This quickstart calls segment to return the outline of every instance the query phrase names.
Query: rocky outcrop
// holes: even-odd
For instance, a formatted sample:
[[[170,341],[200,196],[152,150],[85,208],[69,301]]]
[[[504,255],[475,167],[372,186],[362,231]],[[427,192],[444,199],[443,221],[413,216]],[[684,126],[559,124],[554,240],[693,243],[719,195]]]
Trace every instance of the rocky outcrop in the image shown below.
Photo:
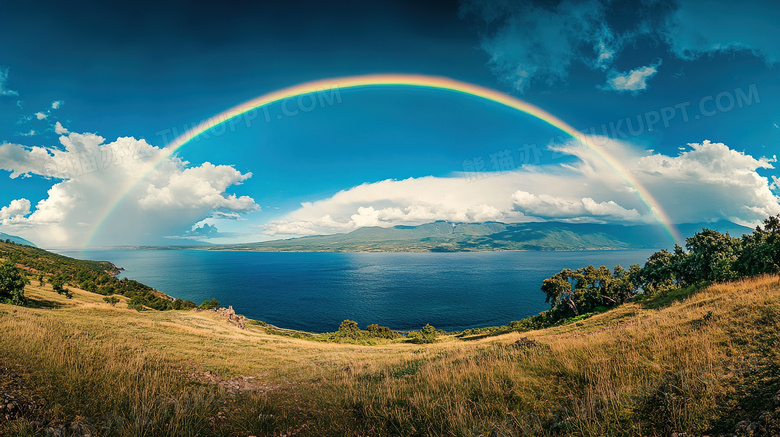
[[[242,315],[236,314],[232,306],[227,307],[229,308],[220,308],[215,311],[228,322],[236,326],[240,329],[245,329],[246,322],[246,318]]]

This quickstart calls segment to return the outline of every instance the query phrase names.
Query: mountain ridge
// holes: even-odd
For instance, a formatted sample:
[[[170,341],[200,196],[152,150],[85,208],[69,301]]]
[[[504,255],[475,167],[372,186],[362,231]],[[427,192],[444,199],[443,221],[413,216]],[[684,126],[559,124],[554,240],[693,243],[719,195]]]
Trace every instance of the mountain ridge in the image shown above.
[[[283,251],[308,252],[449,252],[515,250],[596,250],[619,249],[655,249],[664,247],[658,241],[672,244],[664,227],[655,224],[627,226],[621,225],[582,223],[545,222],[512,223],[492,222],[464,223],[444,221],[437,221],[414,226],[400,225],[385,228],[376,226],[359,228],[349,233],[326,235],[318,235],[251,243],[219,245],[200,248],[208,250]],[[750,232],[749,228],[725,221],[710,223],[696,223],[679,225],[684,235],[705,227],[738,236]]]
[[[35,244],[30,241],[20,237],[0,232],[0,241],[6,242],[4,241],[9,240],[18,244],[26,245],[28,246],[37,247]]]

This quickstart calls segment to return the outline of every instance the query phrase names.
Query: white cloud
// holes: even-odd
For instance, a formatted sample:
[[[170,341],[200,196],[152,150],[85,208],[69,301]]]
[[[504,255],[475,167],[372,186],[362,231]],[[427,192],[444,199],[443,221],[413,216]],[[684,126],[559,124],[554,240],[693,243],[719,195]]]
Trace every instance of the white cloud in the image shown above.
[[[59,135],[64,135],[69,133],[68,129],[63,126],[58,120],[55,124],[55,133]]]
[[[575,141],[556,150],[580,158],[577,164],[526,168],[473,182],[459,177],[426,177],[368,183],[337,193],[329,198],[302,204],[300,208],[264,226],[266,235],[278,237],[346,232],[362,226],[391,226],[401,224],[419,224],[436,220],[460,222],[502,221],[507,222],[551,220],[605,222],[626,224],[657,222],[648,207],[639,199],[636,187],[630,186],[620,174],[604,162],[597,153]],[[758,174],[757,170],[773,168],[771,159],[757,159],[722,144],[706,141],[694,145],[673,157],[638,149],[630,144],[594,136],[593,141],[605,149],[656,198],[674,223],[694,223],[723,219],[743,224],[756,224],[768,216],[780,213],[780,199],[772,193],[770,180]]]
[[[607,84],[602,88],[607,90],[637,92],[647,88],[647,81],[657,73],[657,69],[661,63],[659,59],[656,63],[634,69],[628,72],[621,73],[613,72],[607,81]]]
[[[582,60],[587,64],[601,69],[610,64],[614,56],[619,40],[607,24],[605,13],[606,6],[601,0],[577,1],[563,1],[554,6],[523,1],[492,0],[488,1],[467,0],[462,2],[460,10],[461,17],[474,16],[485,28],[482,38],[481,47],[490,57],[489,63],[497,75],[514,86],[519,91],[525,91],[532,82],[537,80],[550,84],[565,80],[572,62]]]
[[[35,115],[38,120],[42,120],[47,118],[48,116],[49,115],[41,112],[36,112]]]
[[[51,109],[53,109],[55,110],[60,108],[64,102],[65,101],[59,100],[55,101],[54,100],[51,104]]]
[[[525,215],[559,219],[586,218],[598,221],[639,222],[642,218],[636,209],[628,209],[624,208],[613,201],[597,202],[588,197],[580,199],[568,199],[544,194],[538,195],[519,190],[512,195],[516,209],[524,213]]]
[[[705,54],[714,52],[747,50],[762,58],[769,63],[780,61],[780,41],[777,37],[777,24],[780,20],[780,10],[775,2],[759,0],[746,0],[738,2],[721,2],[715,3],[705,0],[680,0],[679,5],[668,18],[665,27],[661,30],[673,52],[680,58],[690,60],[695,59]]]
[[[21,133],[18,133],[18,135],[27,137],[37,135],[37,133],[35,130],[31,129],[29,131]]]
[[[8,69],[4,69],[0,68],[0,96],[14,96],[18,95],[18,91],[11,90],[6,87],[6,83],[8,78]]]
[[[24,221],[25,216],[29,214],[31,205],[30,200],[22,198],[11,201],[9,205],[0,208],[0,224],[4,225],[8,225]]]
[[[163,235],[181,235],[189,225],[217,212],[238,215],[258,208],[250,197],[226,193],[230,186],[239,184],[252,175],[239,173],[232,166],[205,164],[193,166],[164,150],[150,145],[143,140],[125,137],[106,144],[102,137],[92,134],[72,134],[60,137],[61,148],[26,147],[13,144],[0,144],[0,168],[11,172],[10,177],[15,178],[29,173],[62,180],[53,184],[46,197],[38,202],[31,214],[12,223],[3,223],[8,229],[45,247],[82,245],[87,241],[107,210],[114,208],[92,244],[158,244]],[[116,198],[126,191],[126,195],[121,199]]]

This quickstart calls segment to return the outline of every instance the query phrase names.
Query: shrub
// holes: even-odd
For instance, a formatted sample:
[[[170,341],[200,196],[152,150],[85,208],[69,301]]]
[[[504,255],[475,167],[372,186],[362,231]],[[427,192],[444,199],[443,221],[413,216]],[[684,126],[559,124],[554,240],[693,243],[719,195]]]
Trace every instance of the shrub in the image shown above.
[[[54,289],[52,290],[61,295],[65,295],[66,298],[71,299],[73,296],[72,292],[68,289],[63,287],[63,286],[62,282],[58,281],[53,281],[52,284],[53,288]]]
[[[113,306],[114,306],[120,301],[119,298],[112,296],[110,297],[104,297],[103,300]]]
[[[358,327],[358,323],[356,321],[348,320],[349,319],[345,320],[341,323],[338,331],[340,332],[347,333],[351,333],[359,331]]]
[[[408,337],[412,342],[417,344],[434,343],[436,340],[437,333],[435,328],[431,324],[427,324],[418,332],[411,332]]]
[[[128,304],[128,308],[133,309],[134,309],[139,312],[143,311],[145,309],[144,307],[144,303],[143,299],[140,295],[136,295],[129,300]]]
[[[203,301],[198,307],[198,309],[205,310],[214,310],[218,308],[219,307],[219,303],[215,297],[214,299],[208,300]]]
[[[377,324],[371,324],[366,327],[370,337],[379,338],[383,338],[392,339],[398,337],[399,335],[397,332],[392,330],[388,327],[384,326],[380,326]]]

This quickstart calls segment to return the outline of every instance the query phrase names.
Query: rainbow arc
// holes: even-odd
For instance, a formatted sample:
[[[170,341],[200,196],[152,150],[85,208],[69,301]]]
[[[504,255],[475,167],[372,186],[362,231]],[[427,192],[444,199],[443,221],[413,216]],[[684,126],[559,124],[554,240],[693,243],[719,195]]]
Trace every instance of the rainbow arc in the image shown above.
[[[114,202],[108,205],[102,213],[86,244],[88,246],[99,230],[131,190],[161,163],[200,135],[224,123],[257,109],[289,98],[336,89],[344,89],[387,86],[400,86],[444,90],[479,97],[517,110],[543,121],[567,134],[592,150],[634,189],[638,197],[663,227],[671,239],[676,242],[683,241],[679,232],[657,200],[614,156],[562,120],[539,107],[499,91],[446,77],[410,74],[374,74],[318,80],[304,83],[268,93],[235,106],[204,121],[182,134],[165,147],[158,160],[150,162],[139,176],[120,189],[120,194]]]

